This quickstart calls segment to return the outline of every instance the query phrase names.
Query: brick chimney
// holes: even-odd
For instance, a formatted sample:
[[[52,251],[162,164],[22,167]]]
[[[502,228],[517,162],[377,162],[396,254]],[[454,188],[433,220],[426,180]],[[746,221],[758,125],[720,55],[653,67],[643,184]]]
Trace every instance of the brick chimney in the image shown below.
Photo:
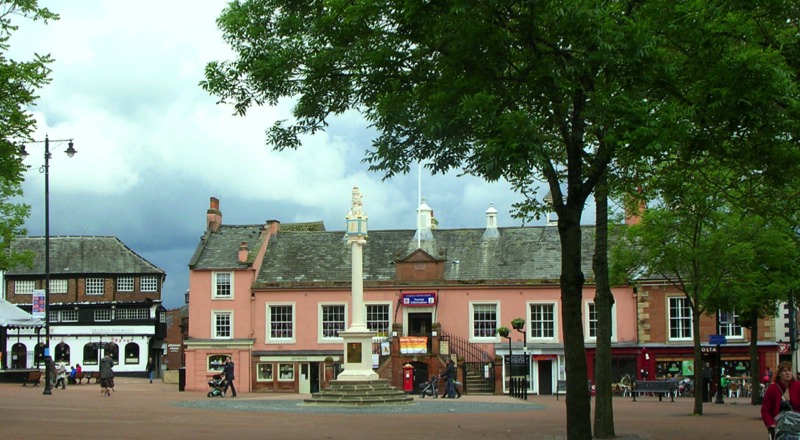
[[[238,259],[239,263],[247,263],[249,254],[248,249],[247,242],[242,241],[239,247],[238,255]]]
[[[219,199],[212,197],[210,199],[210,207],[207,212],[207,230],[213,232],[217,232],[222,224],[222,216],[221,212],[219,208]]]
[[[635,225],[641,223],[643,215],[646,209],[646,201],[639,199],[638,200],[632,197],[628,197],[628,202],[625,207],[625,224],[629,226]],[[642,193],[642,189],[640,185],[637,192],[640,194]]]

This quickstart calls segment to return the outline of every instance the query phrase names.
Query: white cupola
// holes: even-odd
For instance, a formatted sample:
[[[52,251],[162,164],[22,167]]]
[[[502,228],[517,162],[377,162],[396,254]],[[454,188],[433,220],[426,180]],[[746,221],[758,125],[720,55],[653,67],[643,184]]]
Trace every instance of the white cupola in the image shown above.
[[[498,211],[494,208],[492,203],[490,203],[490,207],[485,211],[486,217],[486,227],[483,236],[484,239],[496,238],[499,237],[499,231],[497,227],[497,215]]]

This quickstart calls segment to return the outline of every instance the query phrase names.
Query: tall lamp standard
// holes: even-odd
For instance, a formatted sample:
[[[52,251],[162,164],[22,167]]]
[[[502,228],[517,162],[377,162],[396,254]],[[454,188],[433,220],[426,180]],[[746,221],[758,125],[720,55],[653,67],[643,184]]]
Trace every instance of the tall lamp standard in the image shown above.
[[[44,306],[45,338],[44,356],[45,364],[45,384],[43,392],[44,395],[52,395],[52,390],[50,378],[52,374],[52,363],[50,353],[49,299],[50,291],[50,244],[49,221],[49,161],[51,154],[49,149],[51,141],[47,135],[44,141],[34,141],[30,143],[44,143],[44,164],[39,170],[45,174],[45,299]],[[52,142],[68,142],[68,147],[65,152],[69,158],[73,157],[76,152],[72,139],[57,139]],[[24,157],[29,156],[23,145],[20,149],[20,156]]]

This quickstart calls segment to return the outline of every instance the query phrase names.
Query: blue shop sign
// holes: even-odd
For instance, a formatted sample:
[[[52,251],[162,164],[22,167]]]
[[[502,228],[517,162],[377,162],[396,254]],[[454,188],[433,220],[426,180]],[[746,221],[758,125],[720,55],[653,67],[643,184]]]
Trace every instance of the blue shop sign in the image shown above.
[[[431,306],[436,304],[436,293],[402,293],[402,304],[405,306]]]

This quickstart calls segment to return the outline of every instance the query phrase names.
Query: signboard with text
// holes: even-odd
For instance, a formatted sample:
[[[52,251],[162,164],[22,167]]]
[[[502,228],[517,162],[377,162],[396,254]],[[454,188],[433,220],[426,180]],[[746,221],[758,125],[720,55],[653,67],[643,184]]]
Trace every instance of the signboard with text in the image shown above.
[[[402,304],[405,306],[432,306],[436,304],[436,293],[402,293]]]

